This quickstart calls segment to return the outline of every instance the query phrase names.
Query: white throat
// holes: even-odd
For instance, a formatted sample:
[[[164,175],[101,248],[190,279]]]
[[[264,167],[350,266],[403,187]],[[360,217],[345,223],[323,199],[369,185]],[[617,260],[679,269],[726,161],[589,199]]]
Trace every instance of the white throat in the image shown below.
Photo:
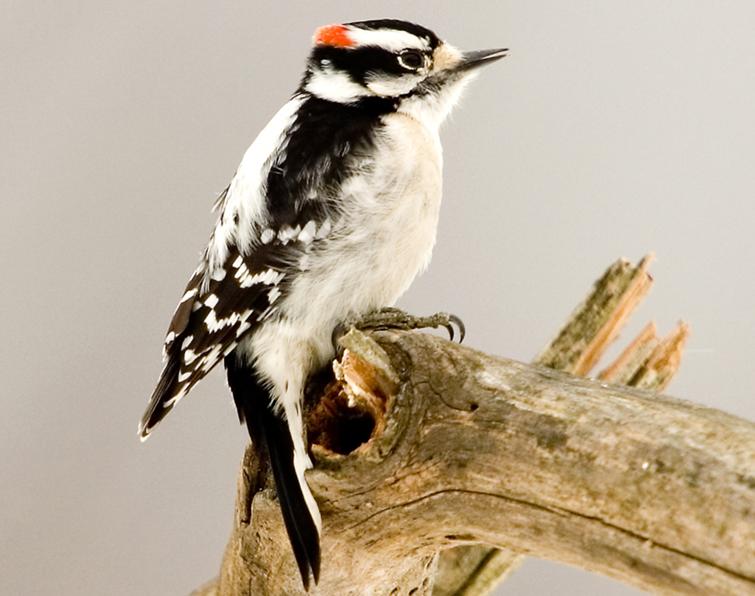
[[[424,95],[411,96],[403,99],[399,105],[398,112],[412,117],[421,122],[429,128],[439,128],[459,101],[468,83],[474,78],[474,74],[468,74],[455,82],[448,84],[438,93],[432,93]]]

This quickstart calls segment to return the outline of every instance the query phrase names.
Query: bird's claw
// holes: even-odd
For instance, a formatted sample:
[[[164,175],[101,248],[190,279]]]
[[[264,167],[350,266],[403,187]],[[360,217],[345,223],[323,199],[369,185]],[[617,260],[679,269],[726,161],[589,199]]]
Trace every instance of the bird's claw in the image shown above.
[[[448,320],[447,323],[443,325],[447,330],[449,334],[449,340],[453,341],[455,336],[454,325],[459,329],[459,336],[458,343],[461,344],[464,340],[466,332],[465,326],[462,320],[456,315],[449,313],[437,313],[446,316]]]
[[[349,331],[352,327],[361,330],[388,330],[392,329],[407,330],[444,327],[448,332],[450,341],[454,341],[458,328],[458,342],[462,343],[465,337],[466,331],[464,323],[458,316],[445,312],[441,312],[428,316],[413,316],[395,307],[388,307],[369,313],[361,318],[354,318],[343,321],[334,328],[332,335],[332,342],[336,351],[340,356],[341,350],[338,340]]]

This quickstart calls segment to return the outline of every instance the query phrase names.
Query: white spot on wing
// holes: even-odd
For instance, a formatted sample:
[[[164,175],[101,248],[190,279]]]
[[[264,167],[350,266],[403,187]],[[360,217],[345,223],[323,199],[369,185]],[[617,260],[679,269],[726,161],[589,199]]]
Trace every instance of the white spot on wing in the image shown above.
[[[290,227],[292,226],[284,225],[278,233],[278,237],[279,241],[285,245],[291,240],[297,237],[301,231],[301,227],[298,225],[294,228]]]
[[[275,233],[272,229],[268,228],[261,233],[260,240],[263,244],[268,244],[275,238]]]
[[[209,353],[208,355],[203,358],[204,361],[200,369],[204,372],[209,372],[217,363],[220,357],[222,347],[220,344],[216,344]]]
[[[241,280],[244,276],[248,275],[248,269],[245,263],[242,262],[240,265],[236,266],[237,270],[235,274],[234,275],[235,278]]]
[[[235,326],[242,318],[242,314],[238,312],[231,313],[228,317],[218,319],[214,310],[211,310],[205,318],[204,322],[209,332],[213,333],[227,327]]]
[[[188,336],[187,337],[186,336],[182,342],[181,347],[182,350],[187,348],[188,345],[190,345],[194,338],[193,334]]]
[[[258,284],[273,285],[277,285],[284,278],[285,274],[274,269],[266,269],[253,275],[244,267],[243,269],[239,269],[235,277],[239,280],[240,287],[244,288],[248,288]]]
[[[214,308],[218,303],[219,302],[219,298],[214,294],[210,294],[204,301],[205,305],[210,308]]]
[[[197,288],[193,288],[185,293],[181,299],[179,304],[181,304],[192,298],[196,295],[198,291]]]
[[[252,324],[248,320],[253,313],[253,309],[249,309],[243,313],[242,318],[242,323],[236,331],[236,338],[239,338],[244,333],[251,328]],[[235,343],[233,345],[235,348]]]
[[[167,409],[171,407],[180,400],[187,394],[188,390],[188,386],[184,385],[177,394],[170,399],[165,401],[162,408]]]
[[[316,224],[314,220],[310,220],[304,227],[299,234],[298,240],[304,243],[310,243],[314,239],[316,232]]]

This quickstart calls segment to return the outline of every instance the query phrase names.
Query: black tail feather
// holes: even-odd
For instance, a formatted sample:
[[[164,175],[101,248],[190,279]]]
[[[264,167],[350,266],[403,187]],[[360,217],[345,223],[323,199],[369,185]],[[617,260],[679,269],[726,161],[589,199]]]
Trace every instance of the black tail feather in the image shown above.
[[[180,360],[174,355],[170,355],[161,373],[159,380],[141,420],[139,426],[139,434],[142,440],[145,440],[154,427],[169,413],[173,406],[171,405],[165,405],[167,399],[171,397],[175,390],[175,386],[180,366]]]
[[[285,419],[271,411],[268,393],[257,380],[252,370],[237,363],[233,354],[225,360],[228,376],[228,380],[241,421],[245,422],[252,440],[265,446],[269,455],[284,522],[305,589],[309,589],[310,571],[316,584],[319,580],[320,568],[320,556],[319,533],[306,504],[295,470],[293,457],[294,447]]]
[[[255,412],[256,416],[246,416],[248,427],[250,418],[259,420],[266,436],[268,451],[270,455],[272,469],[278,493],[284,520],[305,588],[309,588],[309,575],[310,569],[316,584],[319,580],[320,562],[319,534],[306,505],[296,474],[293,463],[293,445],[287,425],[284,419],[272,413],[268,408],[264,408],[264,412]]]

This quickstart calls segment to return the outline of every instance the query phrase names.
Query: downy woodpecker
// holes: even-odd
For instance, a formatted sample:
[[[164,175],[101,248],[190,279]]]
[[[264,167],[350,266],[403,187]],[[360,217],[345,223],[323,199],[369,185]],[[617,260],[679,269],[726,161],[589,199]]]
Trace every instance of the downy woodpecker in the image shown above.
[[[311,574],[317,583],[320,565],[320,513],[303,475],[312,465],[306,448],[302,414],[303,390],[308,377],[334,357],[332,334],[338,324],[393,304],[428,264],[435,239],[441,195],[442,159],[439,128],[477,68],[505,56],[506,49],[460,52],[426,28],[399,20],[371,20],[318,28],[300,86],[248,148],[233,179],[215,204],[219,217],[211,238],[174,314],[164,343],[164,367],[138,429],[142,441],[207,372],[223,360],[239,416],[253,437],[266,443],[288,534],[306,588]]]

